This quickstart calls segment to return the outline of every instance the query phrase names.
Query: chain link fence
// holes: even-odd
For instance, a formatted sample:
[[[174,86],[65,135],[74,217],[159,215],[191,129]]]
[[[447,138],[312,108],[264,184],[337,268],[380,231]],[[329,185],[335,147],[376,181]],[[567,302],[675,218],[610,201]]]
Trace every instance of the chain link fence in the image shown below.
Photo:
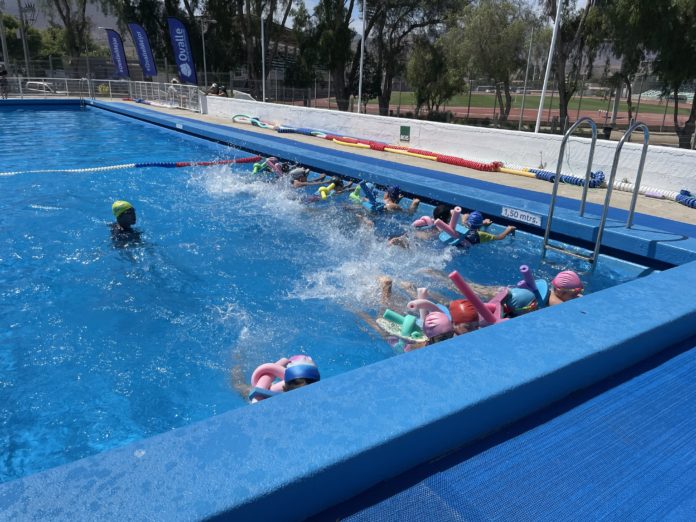
[[[132,80],[144,83],[135,94],[125,91],[128,82],[114,78],[114,69],[109,57],[84,57],[79,58],[51,57],[46,60],[35,60],[30,63],[31,77],[24,75],[23,62],[9,62],[9,96],[28,95],[24,85],[31,80],[49,84],[43,91],[30,86],[30,93],[47,96],[59,94],[141,98],[159,104],[183,107],[193,111],[201,109],[196,90],[171,82],[177,77],[175,65],[164,61],[157,62],[159,74],[151,82],[144,78],[136,60],[128,63]],[[514,81],[511,87],[510,111],[506,114],[496,94],[496,82],[485,78],[462,78],[462,92],[430,112],[416,106],[413,90],[403,77],[394,79],[389,104],[383,107],[381,112],[395,117],[416,118],[473,125],[526,130],[535,129],[542,85],[539,71],[533,72],[525,90],[524,81]],[[547,90],[540,122],[543,131],[561,133],[581,116],[590,116],[610,134],[612,129],[628,127],[630,120],[645,121],[653,132],[674,132],[674,99],[662,96],[660,80],[652,76],[638,75],[632,84],[632,110],[629,118],[625,88],[621,88],[620,103],[616,105],[616,89],[599,80],[583,80],[568,105],[567,121],[561,120],[558,104],[558,90],[551,84]],[[286,80],[286,67],[271,66],[265,82],[250,79],[246,66],[241,66],[233,71],[198,71],[200,88],[206,91],[205,80],[223,86],[228,93],[243,92],[258,100],[264,99],[264,86],[266,102],[336,110],[359,111],[356,96],[338,93],[326,69],[316,71],[316,80],[297,86]],[[685,123],[694,94],[693,85],[685,87],[678,100],[680,111],[676,119],[679,126]],[[380,114],[380,106],[375,98],[359,110],[372,114]],[[79,79],[89,79],[94,86],[94,93],[81,92],[87,88]],[[181,91],[182,95],[173,96],[174,89]]]

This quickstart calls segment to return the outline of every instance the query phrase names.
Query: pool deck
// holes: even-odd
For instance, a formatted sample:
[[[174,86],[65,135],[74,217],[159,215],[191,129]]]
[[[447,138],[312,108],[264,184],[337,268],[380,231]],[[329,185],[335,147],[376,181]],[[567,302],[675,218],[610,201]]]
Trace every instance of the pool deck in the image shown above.
[[[324,520],[366,521],[436,520],[442,522],[472,520],[693,520],[696,512],[696,378],[696,337],[580,392],[576,393],[550,407],[442,459],[419,466],[313,518],[317,522]]]
[[[291,133],[279,133],[273,130],[260,128],[249,124],[236,123],[230,120],[182,110],[140,104],[133,102],[121,102],[123,103],[173,116],[183,117],[199,121],[228,127],[267,136],[272,136],[293,142],[313,145],[336,151],[347,152],[371,158],[443,172],[467,178],[506,186],[547,195],[551,194],[553,184],[544,181],[515,175],[485,172],[414,157],[360,148],[342,146],[331,141],[314,137]],[[671,200],[657,199],[639,195],[636,207],[636,212],[648,215],[654,215],[669,220],[696,225],[696,209],[692,209]],[[631,193],[616,190],[612,192],[611,207],[627,210],[630,209]],[[559,183],[558,196],[579,201],[582,195],[582,187]],[[587,202],[602,205],[604,201],[606,189],[588,189]],[[553,163],[545,167],[550,170],[555,170],[555,157]],[[584,172],[575,175],[583,176]]]

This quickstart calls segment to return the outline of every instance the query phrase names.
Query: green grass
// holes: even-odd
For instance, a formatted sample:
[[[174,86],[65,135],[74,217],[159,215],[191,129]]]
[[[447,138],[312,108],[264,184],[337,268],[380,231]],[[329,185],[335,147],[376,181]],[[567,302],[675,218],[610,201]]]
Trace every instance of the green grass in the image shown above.
[[[613,99],[611,101],[595,97],[584,97],[574,96],[568,107],[569,112],[577,111],[579,106],[583,110],[590,110],[594,111],[601,110],[613,111]],[[497,103],[493,94],[479,93],[471,93],[471,108],[493,108]],[[415,106],[415,98],[412,92],[392,93],[391,104],[396,105],[401,105],[402,109]],[[665,110],[665,104],[659,105],[657,101],[641,99],[640,113],[656,113],[663,114]],[[445,106],[454,107],[467,107],[469,102],[468,94],[454,96]],[[533,109],[539,107],[540,95],[527,95],[525,99],[525,109]],[[545,109],[559,109],[558,97],[547,95],[545,99]],[[691,104],[687,102],[680,102],[679,114],[688,116]],[[512,108],[521,108],[523,95],[519,94],[513,95]],[[627,112],[627,104],[622,100],[619,107],[619,112]],[[668,117],[673,114],[673,105],[671,102],[668,111]],[[637,104],[637,95],[632,98],[634,111]],[[376,98],[369,103],[377,103]]]

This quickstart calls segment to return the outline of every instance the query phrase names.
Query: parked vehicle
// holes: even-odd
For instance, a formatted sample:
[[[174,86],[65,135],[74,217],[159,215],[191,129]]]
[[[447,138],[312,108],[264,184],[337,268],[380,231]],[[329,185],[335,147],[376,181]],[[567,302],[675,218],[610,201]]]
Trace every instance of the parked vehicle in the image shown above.
[[[65,91],[56,90],[53,84],[41,81],[27,81],[24,86],[24,91],[29,94],[32,93],[36,93],[46,95],[64,95],[69,94]]]

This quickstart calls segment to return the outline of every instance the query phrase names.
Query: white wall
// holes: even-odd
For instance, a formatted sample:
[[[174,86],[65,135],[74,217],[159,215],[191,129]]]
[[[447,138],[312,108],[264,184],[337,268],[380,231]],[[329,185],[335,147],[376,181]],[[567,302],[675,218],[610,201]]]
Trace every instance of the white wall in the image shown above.
[[[321,130],[341,135],[395,144],[399,144],[400,126],[411,126],[409,146],[484,162],[502,161],[509,167],[539,167],[543,161],[547,170],[555,171],[562,137],[557,135],[541,134],[431,122],[409,119],[358,114],[327,110],[214,97],[208,97],[208,114],[229,119],[238,114],[253,116],[270,123]],[[696,151],[658,146],[649,146],[641,185],[668,190],[687,189],[696,193]],[[562,172],[584,178],[590,139],[571,138],[567,144]],[[633,138],[634,143],[626,143],[622,149],[616,180],[626,178],[633,183],[636,176],[642,148],[642,132],[635,132]],[[597,140],[592,171],[602,170],[609,179],[617,142]]]

